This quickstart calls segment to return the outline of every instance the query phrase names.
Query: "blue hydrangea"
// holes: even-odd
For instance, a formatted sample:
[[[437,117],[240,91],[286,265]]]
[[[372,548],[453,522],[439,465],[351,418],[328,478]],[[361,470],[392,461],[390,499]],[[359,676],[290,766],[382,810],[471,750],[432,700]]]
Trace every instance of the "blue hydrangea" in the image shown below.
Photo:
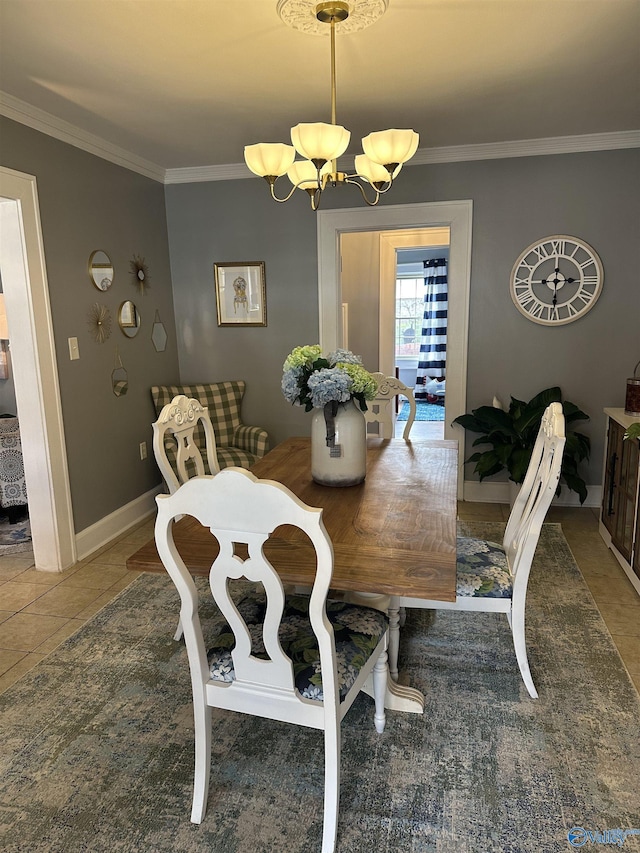
[[[347,402],[351,396],[351,378],[342,370],[335,368],[324,368],[311,375],[308,379],[308,384],[311,396],[313,408],[322,408],[328,403],[333,401],[340,402]]]
[[[362,365],[362,360],[360,356],[354,354],[350,351],[342,349],[338,349],[328,355],[327,359],[333,367],[340,362],[352,364]]]
[[[299,381],[302,375],[302,368],[290,368],[283,373],[281,384],[282,391],[285,398],[289,403],[300,405],[299,397],[300,391]]]

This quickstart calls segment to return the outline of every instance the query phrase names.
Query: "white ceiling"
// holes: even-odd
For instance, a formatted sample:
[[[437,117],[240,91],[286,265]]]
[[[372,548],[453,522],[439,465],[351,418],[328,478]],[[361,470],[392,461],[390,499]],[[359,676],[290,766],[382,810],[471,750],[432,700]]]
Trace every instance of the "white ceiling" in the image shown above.
[[[244,145],[260,141],[289,141],[289,127],[301,121],[330,121],[329,39],[289,29],[276,14],[276,0],[0,0],[0,90],[8,95],[0,112],[16,116],[16,105],[46,113],[162,169],[242,163]],[[624,131],[640,129],[640,0],[390,0],[387,13],[369,28],[337,39],[337,120],[352,131],[351,152],[358,153],[360,136],[389,127],[411,127],[420,133],[420,149]]]

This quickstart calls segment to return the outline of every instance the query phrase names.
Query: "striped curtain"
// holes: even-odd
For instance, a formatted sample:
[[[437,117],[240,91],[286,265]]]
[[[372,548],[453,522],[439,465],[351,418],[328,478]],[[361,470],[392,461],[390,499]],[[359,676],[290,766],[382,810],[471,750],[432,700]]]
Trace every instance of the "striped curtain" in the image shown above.
[[[424,309],[420,343],[420,350],[415,391],[415,399],[426,399],[427,395],[425,387],[431,378],[444,379],[446,372],[447,316],[448,310],[448,282],[446,258],[437,258],[424,261],[425,272]]]

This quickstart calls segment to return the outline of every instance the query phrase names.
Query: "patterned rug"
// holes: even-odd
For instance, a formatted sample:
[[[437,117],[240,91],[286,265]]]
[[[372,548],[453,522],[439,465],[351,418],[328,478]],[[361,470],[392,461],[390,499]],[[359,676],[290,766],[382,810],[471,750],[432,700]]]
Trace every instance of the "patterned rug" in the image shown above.
[[[434,404],[422,401],[416,401],[416,421],[436,421],[440,422],[444,421],[445,413],[444,405]],[[402,421],[408,420],[409,412],[409,404],[406,400],[398,413],[397,420]]]
[[[567,833],[575,826],[592,833],[640,827],[640,803],[638,797],[640,699],[625,670],[558,525],[545,525],[532,572],[528,606],[528,637],[532,669],[541,698],[531,701],[520,679],[506,619],[501,616],[410,610],[401,636],[400,663],[413,684],[427,695],[424,715],[389,712],[384,734],[374,732],[372,700],[361,694],[342,724],[342,786],[337,849],[341,853],[550,853],[570,849]],[[177,595],[166,576],[144,575],[0,697],[0,845],[4,853],[313,853],[320,850],[323,779],[322,733],[229,712],[214,712],[212,775],[207,814],[201,826],[190,824],[193,748],[189,673],[183,644],[170,639],[175,628]],[[459,532],[499,540],[503,525],[464,523]],[[628,836],[623,849],[640,850],[640,836]],[[604,849],[587,840],[585,849]]]
[[[28,518],[11,525],[7,518],[0,519],[0,556],[15,553],[31,550],[32,546],[30,523]]]

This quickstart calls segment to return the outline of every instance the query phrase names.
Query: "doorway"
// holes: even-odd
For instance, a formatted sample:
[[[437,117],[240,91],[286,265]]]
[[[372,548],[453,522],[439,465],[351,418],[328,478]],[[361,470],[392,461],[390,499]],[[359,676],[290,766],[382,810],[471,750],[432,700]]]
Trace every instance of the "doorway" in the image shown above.
[[[396,271],[394,309],[391,331],[393,338],[386,346],[392,349],[395,374],[414,394],[416,405],[416,418],[411,431],[411,438],[443,439],[446,413],[446,373],[448,304],[448,286],[447,275],[449,244],[448,229],[423,229],[423,245],[396,249]],[[409,403],[405,400],[397,409],[395,436],[401,437],[409,415]],[[400,236],[407,232],[396,232]]]
[[[35,177],[0,167],[0,264],[9,328],[20,332],[12,335],[11,344],[17,413],[19,419],[35,564],[36,568],[48,571],[61,571],[76,562],[76,551],[60,396],[37,192]]]
[[[425,277],[432,272],[424,267],[443,255],[448,262],[450,233],[447,226],[434,228],[387,231],[348,232],[340,234],[341,274],[341,295],[343,311],[342,345],[362,356],[365,367],[371,371],[379,370],[387,376],[395,376],[414,391],[417,403],[417,418],[412,428],[412,437],[442,439],[444,435],[445,408],[446,306],[444,301],[444,318],[425,322]],[[437,377],[438,383],[426,390],[426,359],[432,360],[426,348],[440,348],[438,371],[430,371],[429,379]],[[402,435],[408,415],[408,406],[396,399],[397,420],[395,426],[396,437]],[[435,322],[445,324],[442,335],[431,337]]]
[[[378,232],[399,232],[441,227],[449,229],[450,238],[449,259],[449,302],[446,417],[444,424],[445,438],[459,441],[459,457],[458,496],[462,500],[463,480],[463,461],[465,457],[465,434],[463,429],[451,422],[456,416],[464,414],[466,405],[467,350],[469,304],[472,204],[471,200],[326,211],[318,212],[318,236],[320,344],[327,352],[335,349],[342,344],[342,301],[340,244],[342,235],[349,232],[369,233]],[[389,252],[392,273],[386,279],[395,282],[395,249]],[[376,340],[376,359],[380,359],[377,343],[380,333],[378,328],[374,336]],[[393,368],[393,364],[380,363],[382,372]],[[379,324],[385,322],[380,316]]]

